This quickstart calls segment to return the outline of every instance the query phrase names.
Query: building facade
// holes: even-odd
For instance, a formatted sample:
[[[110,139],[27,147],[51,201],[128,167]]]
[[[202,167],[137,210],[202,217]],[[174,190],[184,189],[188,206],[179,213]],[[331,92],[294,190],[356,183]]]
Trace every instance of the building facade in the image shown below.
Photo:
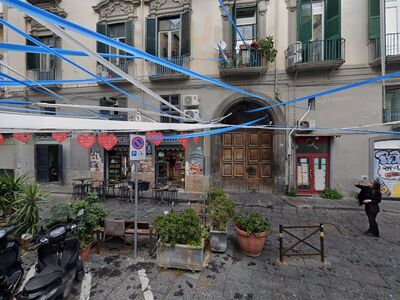
[[[204,120],[223,118],[226,124],[239,124],[265,116],[264,125],[291,126],[300,125],[310,130],[304,131],[262,129],[240,130],[205,138],[191,139],[184,148],[180,142],[166,139],[158,146],[148,145],[148,159],[140,165],[141,177],[155,183],[159,182],[179,185],[189,191],[204,191],[217,185],[229,191],[257,191],[282,192],[291,187],[305,194],[315,194],[327,187],[337,187],[345,193],[352,193],[354,180],[363,174],[381,179],[387,197],[400,197],[400,143],[392,122],[400,120],[398,79],[385,80],[385,87],[379,82],[313,99],[293,105],[279,106],[253,114],[246,113],[247,110],[283,102],[381,75],[380,26],[379,0],[225,0],[224,4],[234,19],[245,41],[240,38],[216,0],[86,0],[77,7],[75,0],[56,1],[30,0],[28,2],[88,28],[189,69],[263,96],[271,101],[259,101],[141,59],[123,58],[108,58],[112,63],[144,83],[170,103]],[[95,145],[91,150],[80,148],[73,133],[70,139],[60,144],[46,135],[36,135],[27,145],[16,141],[9,135],[0,147],[0,168],[30,174],[40,181],[71,185],[71,178],[94,175],[117,180],[129,179],[128,138],[120,133],[117,146],[109,152]],[[77,104],[85,104],[148,109],[149,104],[167,113],[173,113],[168,106],[162,105],[123,80],[116,80],[115,84],[140,97],[143,101],[136,102],[101,83],[51,85],[56,92]],[[83,79],[91,77],[66,62],[47,54],[28,54],[20,52],[4,52],[4,63],[34,80]],[[4,7],[4,18],[50,47],[77,50],[37,22],[14,8]],[[386,3],[386,72],[396,71],[400,56],[397,13],[400,0]],[[7,86],[4,93],[6,98],[45,102],[55,101],[29,88]],[[257,47],[247,48],[243,44],[257,44],[269,35],[273,37],[277,55],[275,62],[268,62]],[[70,56],[74,61],[101,77],[112,78],[119,76],[88,58]],[[314,129],[361,126],[369,124],[381,124],[373,129],[393,131],[393,135],[386,135]],[[99,53],[126,54],[117,49],[75,34],[83,43]],[[8,28],[4,28],[4,42],[25,45],[26,40]],[[125,120],[135,118],[131,113],[107,112],[110,119]],[[162,122],[176,122],[174,118],[160,117]],[[3,68],[3,72],[21,79],[11,71]],[[57,169],[57,176],[50,176],[53,168]]]

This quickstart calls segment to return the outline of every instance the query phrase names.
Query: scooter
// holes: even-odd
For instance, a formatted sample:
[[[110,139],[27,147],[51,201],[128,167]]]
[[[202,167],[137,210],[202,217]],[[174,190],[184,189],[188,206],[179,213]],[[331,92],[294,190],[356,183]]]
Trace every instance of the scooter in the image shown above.
[[[46,299],[66,298],[70,293],[74,280],[78,281],[82,281],[84,274],[84,268],[83,263],[79,255],[80,246],[78,238],[69,234],[77,228],[76,222],[59,223],[47,231],[43,231],[43,235],[38,238],[39,243],[38,248],[38,262],[36,269],[37,274],[30,279],[25,285],[23,289],[15,298],[25,300],[38,299],[42,300]],[[78,217],[83,215],[83,210],[78,212]]]
[[[20,254],[22,252],[20,251],[21,245],[10,235],[15,231],[16,227],[7,227],[9,228],[0,229],[0,300],[5,300],[10,299],[13,295],[22,277],[24,272],[22,266]]]

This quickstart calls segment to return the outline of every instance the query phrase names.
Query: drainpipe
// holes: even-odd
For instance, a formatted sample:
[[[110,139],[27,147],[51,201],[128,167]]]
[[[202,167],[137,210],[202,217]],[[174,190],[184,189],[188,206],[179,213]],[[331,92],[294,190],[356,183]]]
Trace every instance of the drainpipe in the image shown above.
[[[295,128],[291,130],[288,135],[288,144],[287,142],[288,148],[287,147],[288,158],[287,160],[288,164],[288,188],[290,188],[293,182],[292,181],[292,174],[294,171],[294,164],[293,155],[292,136],[296,129]],[[308,106],[307,110],[299,120],[299,123],[304,120],[306,116],[307,116],[311,109],[311,103],[309,103]],[[292,165],[292,169],[291,167]]]
[[[386,26],[385,17],[385,0],[380,0],[380,41],[381,63],[381,75],[385,77],[386,71],[386,31],[385,24]],[[382,108],[386,107],[385,98],[386,91],[385,90],[385,80],[382,80],[382,101],[383,99]]]
[[[278,20],[279,12],[279,1],[275,2],[275,48],[278,49],[278,45],[279,29],[279,24]],[[275,59],[275,75],[274,90],[274,94],[275,98],[279,98],[278,81],[277,59]]]

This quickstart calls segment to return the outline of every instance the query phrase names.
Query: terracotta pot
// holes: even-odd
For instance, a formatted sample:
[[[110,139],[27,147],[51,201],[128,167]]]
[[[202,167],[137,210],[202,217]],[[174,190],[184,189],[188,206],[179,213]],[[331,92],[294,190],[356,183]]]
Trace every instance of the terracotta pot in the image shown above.
[[[266,231],[259,233],[254,233],[250,234],[242,230],[235,225],[234,227],[238,237],[240,247],[243,253],[247,255],[248,256],[255,257],[260,256],[265,243],[265,240],[267,236],[268,232]]]
[[[87,261],[89,257],[92,246],[92,243],[90,243],[84,247],[80,252],[80,256],[83,261]]]

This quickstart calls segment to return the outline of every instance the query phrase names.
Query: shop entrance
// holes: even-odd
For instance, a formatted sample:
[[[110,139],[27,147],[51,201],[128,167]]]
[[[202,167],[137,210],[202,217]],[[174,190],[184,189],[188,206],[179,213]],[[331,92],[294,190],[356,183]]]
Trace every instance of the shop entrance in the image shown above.
[[[35,150],[35,158],[36,180],[39,182],[62,182],[63,178],[63,166],[62,145],[36,145]]]
[[[129,147],[115,147],[113,150],[107,151],[107,165],[106,170],[108,170],[107,179],[110,181],[120,182],[125,180],[130,179],[129,172]]]
[[[156,163],[155,167],[156,171],[156,183],[166,185],[172,186],[173,185],[184,189],[185,183],[185,152],[183,147],[177,146],[172,146],[166,147],[160,146],[156,148]]]
[[[330,186],[329,177],[330,160],[329,143],[329,137],[300,137],[296,139],[296,178],[297,192],[304,194],[318,194],[326,188]]]

